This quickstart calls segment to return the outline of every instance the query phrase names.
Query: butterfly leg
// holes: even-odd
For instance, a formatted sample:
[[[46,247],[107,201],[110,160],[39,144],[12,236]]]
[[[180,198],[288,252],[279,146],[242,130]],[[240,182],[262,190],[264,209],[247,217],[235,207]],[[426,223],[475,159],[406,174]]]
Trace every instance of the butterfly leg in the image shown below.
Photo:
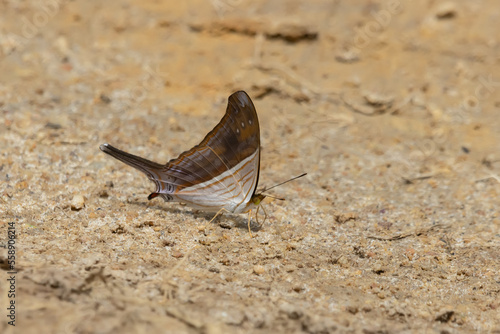
[[[267,214],[266,210],[265,210],[263,205],[262,204],[258,206],[256,210],[256,215],[255,215],[257,223],[259,227],[259,230],[263,224],[264,224],[267,219]],[[264,219],[262,223],[259,222],[258,217],[258,213],[261,206],[264,213]]]
[[[229,213],[231,212],[224,208],[221,208],[214,216],[203,228],[204,231],[205,229],[205,228],[211,224],[218,216],[222,214],[223,211],[225,211]]]
[[[250,234],[250,237],[253,238],[253,236],[251,230],[250,221],[251,223],[251,211],[252,210],[248,211],[248,230]]]

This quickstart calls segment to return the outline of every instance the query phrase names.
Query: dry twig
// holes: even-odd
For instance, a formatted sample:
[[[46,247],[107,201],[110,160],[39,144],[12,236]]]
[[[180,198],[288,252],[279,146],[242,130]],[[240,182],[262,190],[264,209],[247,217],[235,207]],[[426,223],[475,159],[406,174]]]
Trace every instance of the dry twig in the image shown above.
[[[442,224],[436,224],[436,225],[429,227],[431,228],[422,229],[418,229],[418,230],[397,235],[391,237],[387,237],[369,236],[366,238],[370,239],[387,241],[391,241],[400,240],[409,237],[414,236],[418,236],[427,234],[434,230],[442,229],[446,228],[446,226]]]

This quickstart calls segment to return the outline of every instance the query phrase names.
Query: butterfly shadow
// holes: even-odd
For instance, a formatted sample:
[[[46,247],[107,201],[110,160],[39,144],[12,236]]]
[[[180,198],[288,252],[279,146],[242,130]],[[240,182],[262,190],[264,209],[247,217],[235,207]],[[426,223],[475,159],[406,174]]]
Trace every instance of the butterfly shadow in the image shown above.
[[[215,217],[216,213],[209,213],[197,210],[184,210],[189,207],[183,205],[181,208],[164,206],[160,203],[151,206],[148,202],[132,201],[127,204],[143,208],[148,208],[156,210],[160,210],[172,214],[180,214],[189,215],[195,219],[202,218],[213,225],[217,225],[225,229],[237,228],[248,231],[248,216],[239,215],[225,212],[220,213]],[[257,232],[261,230],[262,224],[257,223],[254,218],[251,218],[250,223],[250,230],[253,232]]]
[[[185,210],[183,210],[180,208],[174,207],[162,206],[160,203],[152,205],[148,202],[144,202],[139,200],[130,200],[132,201],[127,201],[127,205],[134,206],[138,208],[145,209],[147,208],[155,210],[159,210],[170,213],[171,214],[190,214],[190,212]]]
[[[248,217],[246,216],[224,212],[221,213],[214,218],[215,213],[209,213],[198,211],[193,211],[192,214],[195,218],[203,217],[208,222],[212,221],[212,224],[220,226],[221,228],[228,229],[236,228],[248,231]],[[257,232],[261,230],[262,226],[252,219],[250,221],[250,228],[251,232]]]

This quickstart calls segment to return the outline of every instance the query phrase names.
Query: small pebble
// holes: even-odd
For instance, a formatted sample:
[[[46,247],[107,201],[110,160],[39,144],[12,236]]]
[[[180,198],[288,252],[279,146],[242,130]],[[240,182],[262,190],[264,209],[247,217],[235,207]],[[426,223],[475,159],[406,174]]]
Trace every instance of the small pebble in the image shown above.
[[[456,4],[453,2],[449,1],[447,2],[441,3],[437,8],[435,12],[436,18],[439,19],[451,19],[456,17],[457,15],[457,11]]]
[[[172,254],[173,257],[176,258],[180,258],[184,256],[184,254],[178,251],[173,251]]]
[[[255,265],[253,268],[254,273],[258,275],[260,275],[264,274],[265,270],[265,268],[263,266],[259,265]]]
[[[108,192],[106,192],[108,191],[104,189],[100,191],[99,190],[98,196],[101,198],[108,198],[109,196]]]
[[[81,195],[75,195],[72,200],[71,203],[71,210],[76,211],[78,211],[85,207],[85,200],[83,196]]]
[[[302,317],[304,313],[298,306],[287,303],[282,303],[284,304],[280,305],[279,310],[287,315],[291,319],[298,319]]]

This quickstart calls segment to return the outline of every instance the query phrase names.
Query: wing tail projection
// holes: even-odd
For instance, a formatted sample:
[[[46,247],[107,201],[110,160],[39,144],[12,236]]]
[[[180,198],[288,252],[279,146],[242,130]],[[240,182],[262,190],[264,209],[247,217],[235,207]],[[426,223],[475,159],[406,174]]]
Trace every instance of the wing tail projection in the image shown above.
[[[167,183],[167,180],[161,180],[167,178],[161,173],[165,166],[160,164],[135,155],[126,152],[118,149],[108,144],[100,145],[100,149],[105,153],[146,174],[150,180],[154,182],[156,186],[156,192],[149,195],[148,199],[150,200],[165,192],[173,193],[175,190],[175,185],[171,183]],[[166,200],[174,200],[171,196],[167,197],[162,197]]]
[[[132,167],[137,169],[145,174],[151,179],[158,179],[157,172],[165,166],[160,164],[146,159],[126,152],[118,149],[106,143],[99,146],[100,150],[109,155],[119,160]]]

